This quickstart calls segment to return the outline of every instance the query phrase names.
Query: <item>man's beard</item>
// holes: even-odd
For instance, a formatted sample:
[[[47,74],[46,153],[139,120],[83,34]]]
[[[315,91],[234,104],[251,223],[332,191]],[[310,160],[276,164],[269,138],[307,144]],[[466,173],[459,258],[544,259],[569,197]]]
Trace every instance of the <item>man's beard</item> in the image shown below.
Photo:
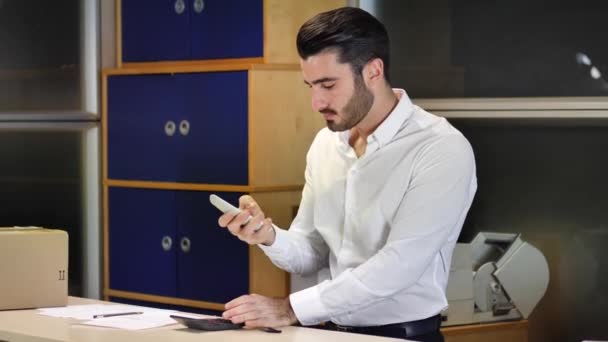
[[[374,101],[374,96],[366,86],[361,76],[355,76],[355,89],[351,97],[343,109],[343,114],[341,117],[344,121],[339,123],[335,121],[329,120],[326,121],[328,129],[335,132],[348,130],[360,123],[370,110]],[[337,113],[330,109],[323,111],[324,112]]]

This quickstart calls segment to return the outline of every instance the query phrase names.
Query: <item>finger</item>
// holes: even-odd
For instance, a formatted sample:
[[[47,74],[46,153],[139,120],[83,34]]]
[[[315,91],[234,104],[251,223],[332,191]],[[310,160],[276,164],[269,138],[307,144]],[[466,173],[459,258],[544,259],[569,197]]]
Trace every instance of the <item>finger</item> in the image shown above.
[[[264,220],[261,221],[257,224],[253,230],[253,232],[254,234],[259,232],[264,226]]]
[[[241,234],[247,239],[251,239],[256,232],[262,227],[264,223],[264,219],[263,215],[259,214],[251,219],[249,223],[242,229]]]
[[[245,206],[244,210],[249,211],[252,216],[254,216],[262,212],[259,206],[256,202],[251,202]]]
[[[251,205],[252,203],[256,203],[254,199],[249,195],[244,195],[239,198],[239,208],[241,209],[245,209]]]
[[[230,222],[236,217],[238,213],[236,212],[229,212],[220,216],[218,220],[218,223],[220,227],[227,227]]]
[[[279,321],[280,320],[270,318],[268,317],[260,317],[262,318],[251,320],[247,320],[244,322],[245,324],[244,328],[248,329],[263,328],[279,328],[289,324],[284,324]]]
[[[260,319],[256,319],[258,320],[249,320],[245,321],[245,325],[244,328],[247,329],[252,329],[266,327],[266,325],[264,325],[264,320]]]
[[[240,213],[235,217],[233,219],[227,226],[227,227],[233,235],[240,236],[242,235],[242,230],[243,226],[247,224],[251,219],[251,217],[248,212],[245,211]]]
[[[229,224],[228,224],[227,228],[233,235],[238,236],[241,234],[241,226],[239,223],[235,223],[234,220]]]
[[[256,308],[255,306],[250,304],[251,303],[244,303],[246,304],[239,305],[223,312],[221,317],[228,319],[232,319],[235,317],[255,312]]]
[[[246,322],[250,321],[254,321],[260,319],[260,315],[259,311],[255,310],[252,310],[245,313],[231,316],[229,318],[232,322],[237,324]]]
[[[254,233],[254,240],[256,244],[263,244],[267,245],[271,244],[275,239],[276,233],[273,226],[271,218],[266,218],[258,231]]]
[[[267,228],[272,228],[272,219],[270,218],[265,218],[261,223],[258,228],[254,229],[255,233],[263,232],[267,230],[269,229]]]
[[[243,227],[249,223],[252,217],[251,213],[245,210],[242,210],[237,216],[235,222],[240,224],[241,227]]]
[[[229,302],[225,304],[225,310],[229,310],[237,306],[252,302],[252,299],[250,295],[245,295],[238,297]]]

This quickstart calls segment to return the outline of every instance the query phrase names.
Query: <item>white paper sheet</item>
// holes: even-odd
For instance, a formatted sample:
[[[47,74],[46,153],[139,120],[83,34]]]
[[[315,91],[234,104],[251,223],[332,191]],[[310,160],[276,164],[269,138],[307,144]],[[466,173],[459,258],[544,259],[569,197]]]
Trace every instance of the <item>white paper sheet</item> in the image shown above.
[[[137,306],[114,304],[90,304],[88,305],[72,305],[64,307],[39,309],[39,314],[48,316],[66,318],[72,318],[82,320],[88,320],[93,319],[95,315],[114,314],[118,313],[137,312],[149,313],[162,312],[167,314],[175,312],[174,310],[164,310]]]
[[[114,328],[130,330],[138,330],[159,327],[176,323],[176,321],[169,317],[169,313],[146,313],[142,314],[118,316],[88,320],[79,324]]]
[[[39,309],[39,314],[48,316],[66,318],[71,318],[86,321],[77,324],[132,330],[137,330],[153,328],[178,323],[169,316],[173,314],[185,317],[198,318],[211,318],[215,316],[200,315],[175,311],[128,305],[114,304],[91,304],[87,305],[73,305],[64,307]],[[137,312],[138,314],[123,315],[110,317],[94,318],[97,315],[128,313]]]

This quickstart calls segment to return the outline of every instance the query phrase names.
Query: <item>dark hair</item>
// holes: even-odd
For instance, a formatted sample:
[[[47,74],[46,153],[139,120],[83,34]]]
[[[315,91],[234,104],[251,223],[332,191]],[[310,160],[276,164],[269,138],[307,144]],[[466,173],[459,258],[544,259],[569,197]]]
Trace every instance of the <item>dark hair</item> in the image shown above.
[[[343,7],[316,15],[303,24],[297,35],[297,47],[300,57],[304,59],[328,49],[335,49],[338,54],[338,62],[350,64],[354,74],[360,76],[366,63],[375,58],[379,58],[383,61],[385,79],[389,82],[389,38],[386,29],[382,23],[369,13],[359,8],[351,7]]]

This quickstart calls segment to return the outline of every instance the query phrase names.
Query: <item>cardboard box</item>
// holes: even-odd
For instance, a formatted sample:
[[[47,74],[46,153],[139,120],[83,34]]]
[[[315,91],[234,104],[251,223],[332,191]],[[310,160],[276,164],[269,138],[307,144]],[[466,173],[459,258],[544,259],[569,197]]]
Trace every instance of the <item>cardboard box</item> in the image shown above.
[[[10,228],[0,228],[0,310],[50,307],[67,306],[68,274],[68,235],[65,231],[35,227],[14,227]]]

